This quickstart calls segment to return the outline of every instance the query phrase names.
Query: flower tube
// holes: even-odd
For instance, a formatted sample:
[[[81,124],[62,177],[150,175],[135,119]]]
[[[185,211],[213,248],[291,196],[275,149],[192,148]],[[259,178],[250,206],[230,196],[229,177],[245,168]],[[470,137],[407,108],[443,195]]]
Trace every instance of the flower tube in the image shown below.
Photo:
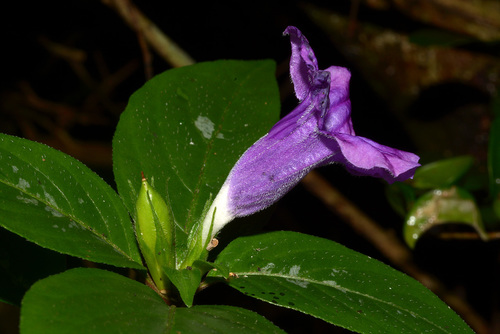
[[[290,62],[290,72],[296,96],[300,102],[296,108],[272,127],[268,134],[262,137],[243,154],[230,172],[219,193],[214,200],[203,222],[203,241],[213,237],[222,227],[235,218],[250,215],[268,207],[285,195],[313,168],[335,163],[342,163],[350,173],[357,175],[366,175],[383,178],[388,182],[401,181],[412,178],[417,167],[419,158],[415,154],[384,146],[364,137],[356,136],[352,126],[349,93],[350,72],[345,68],[334,66],[319,71],[316,57],[308,41],[296,27],[289,26],[283,34],[290,36],[292,52]]]

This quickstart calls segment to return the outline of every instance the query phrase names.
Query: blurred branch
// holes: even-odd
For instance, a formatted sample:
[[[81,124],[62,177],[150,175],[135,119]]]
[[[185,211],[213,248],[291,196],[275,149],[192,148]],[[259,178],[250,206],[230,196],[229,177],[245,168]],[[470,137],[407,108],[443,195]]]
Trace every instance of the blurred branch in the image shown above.
[[[112,8],[122,17],[129,26],[141,36],[144,36],[145,39],[160,56],[170,64],[175,67],[179,67],[193,64],[195,61],[171,39],[167,36],[152,22],[129,0],[102,0],[103,3]]]
[[[345,33],[349,28],[351,19],[330,10],[305,3],[302,7],[311,20],[327,33],[334,46],[363,74],[373,89],[396,109],[406,109],[422,91],[435,85],[447,82],[457,82],[472,86],[490,94],[494,94],[500,81],[500,65],[497,57],[476,52],[455,48],[436,46],[422,46],[412,43],[407,35],[379,26],[364,22],[358,22],[354,36],[349,36]]]
[[[450,240],[450,239],[457,240],[481,240],[481,237],[475,232],[441,232],[443,233],[439,233],[438,237],[441,239]],[[492,231],[494,232],[487,232],[488,241],[489,240],[496,239],[500,239],[500,232],[496,231]]]
[[[39,39],[40,44],[48,51],[52,54],[57,56],[69,62],[74,62],[83,63],[87,59],[87,55],[84,51],[61,44],[54,42],[43,36],[42,35]]]
[[[99,63],[102,76],[101,80],[94,79],[85,65],[87,58],[87,52],[58,43],[52,41],[45,37],[40,37],[39,42],[44,47],[53,55],[67,62],[75,74],[92,92],[87,98],[86,103],[89,106],[88,111],[96,110],[95,104],[98,102],[102,103],[112,114],[117,114],[121,111],[121,107],[117,107],[111,100],[109,96],[114,89],[136,71],[139,62],[134,59],[113,73],[109,73],[106,67],[103,59],[97,59]],[[85,123],[94,122],[95,117],[99,118],[98,113],[90,112],[92,119]],[[77,114],[82,118],[87,114],[84,111]]]
[[[497,0],[478,0],[474,1],[466,0],[417,0],[413,1],[399,0],[390,0],[401,11],[417,20],[442,28],[459,33],[469,35],[484,41],[494,41],[500,39],[500,2]]]
[[[500,39],[500,2],[497,0],[418,0],[409,1],[403,0],[362,0],[367,6],[377,10],[387,10],[394,6],[401,12],[415,20],[450,31],[465,35],[468,35],[483,41],[494,41]]]
[[[15,117],[24,137],[31,140],[42,142],[52,147],[62,151],[90,165],[102,167],[106,167],[111,165],[111,147],[107,143],[96,141],[84,141],[73,138],[67,129],[72,127],[75,124],[84,124],[100,125],[110,122],[96,113],[93,118],[92,115],[85,115],[79,108],[61,103],[52,102],[39,97],[27,83],[20,84],[20,92],[12,93],[7,96],[9,102],[12,107],[13,117]]]
[[[397,267],[422,283],[441,298],[445,302],[464,318],[464,319],[478,334],[489,333],[488,325],[484,321],[469,305],[452,293],[436,278],[418,268],[413,261],[412,255],[406,246],[398,239],[394,233],[383,229],[379,225],[360,210],[337,190],[317,172],[312,171],[302,181],[303,186],[311,193],[322,201],[326,207],[339,216],[353,228],[358,233],[368,240],[390,261]]]

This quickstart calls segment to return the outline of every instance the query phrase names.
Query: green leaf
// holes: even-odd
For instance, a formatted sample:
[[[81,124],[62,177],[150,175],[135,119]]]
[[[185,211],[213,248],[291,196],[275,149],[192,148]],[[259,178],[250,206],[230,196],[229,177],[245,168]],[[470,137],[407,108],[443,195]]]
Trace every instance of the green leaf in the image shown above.
[[[266,133],[279,118],[279,93],[274,75],[275,65],[273,61],[234,61],[226,60],[199,64],[170,70],[155,77],[132,95],[125,111],[121,116],[113,142],[114,171],[118,190],[135,219],[135,205],[141,183],[141,171],[145,174],[150,184],[165,198],[169,198],[176,225],[180,233],[176,233],[177,252],[186,252],[187,235],[191,229],[201,218],[203,211],[218,192],[228,173],[241,154],[259,138]]]
[[[145,285],[114,273],[98,269],[78,268],[50,277],[35,283],[25,296],[22,303],[20,329],[22,334],[49,333],[55,334],[60,333],[163,333],[168,321],[168,307],[156,293]]]
[[[0,227],[0,301],[20,305],[22,297],[31,285],[37,281],[50,275],[64,271],[66,268],[66,256],[38,246]]]
[[[440,189],[434,190],[423,195],[417,200],[412,208],[407,215],[404,227],[404,237],[406,242],[410,248],[414,248],[417,241],[421,236],[432,227],[437,225],[451,223],[459,223],[468,225],[472,227],[476,230],[484,241],[488,238],[484,228],[479,210],[472,195],[466,190],[456,187],[445,189]]]
[[[124,267],[142,268],[140,254],[136,243],[132,225],[126,209],[119,197],[102,179],[80,162],[65,154],[42,144],[19,138],[0,134],[0,225],[13,232],[39,245],[53,250],[89,260]]]
[[[219,264],[218,264],[211,262],[198,260],[193,263],[193,267],[200,269],[202,271],[203,275],[210,271],[211,270],[215,270],[213,271],[218,272],[219,276],[226,278],[230,277],[229,276],[229,270],[226,266]]]
[[[494,199],[493,204],[493,210],[495,214],[499,219],[500,217],[500,197],[498,197]]]
[[[413,186],[417,188],[424,189],[443,188],[453,186],[470,168],[475,160],[470,156],[460,156],[452,158],[441,160],[431,163],[430,163],[418,168],[415,173],[413,180]]]
[[[261,316],[245,309],[235,307],[210,305],[211,306],[196,306],[190,309],[182,308],[177,308],[175,323],[174,327],[169,333],[218,334],[227,334],[246,333],[250,334],[261,333],[284,333],[283,331]]]
[[[202,273],[200,269],[191,267],[184,269],[179,270],[173,269],[166,267],[164,270],[169,279],[175,286],[179,292],[183,302],[186,306],[191,307],[193,303],[194,296],[198,288],[201,281]]]
[[[389,203],[394,210],[399,214],[404,217],[413,204],[416,197],[414,188],[407,184],[402,182],[394,182],[386,187],[385,193]]]
[[[279,329],[264,318],[247,310],[224,306],[196,306],[190,309],[184,308],[168,307],[161,298],[147,286],[114,273],[98,269],[76,268],[37,282],[27,293],[22,304],[20,330],[22,334],[59,334],[74,333],[79,334],[90,333],[150,334],[189,333],[197,334],[218,333],[282,333]]]
[[[179,292],[182,300],[186,306],[191,307],[193,303],[194,296],[200,284],[202,276],[206,274],[208,271],[213,270],[217,271],[222,276],[226,278],[229,276],[229,272],[226,267],[205,261],[198,260],[193,263],[193,265],[181,270],[177,270],[169,268],[164,268],[165,272],[169,279],[175,286]]]
[[[228,265],[233,275],[227,282],[230,286],[250,296],[281,306],[294,309],[324,320],[333,324],[361,333],[417,333],[432,332],[449,333],[473,333],[468,327],[451,309],[417,281],[375,260],[328,240],[292,232],[275,232],[266,234],[236,239],[223,250],[215,262]],[[217,277],[217,273],[210,272],[209,277]]]

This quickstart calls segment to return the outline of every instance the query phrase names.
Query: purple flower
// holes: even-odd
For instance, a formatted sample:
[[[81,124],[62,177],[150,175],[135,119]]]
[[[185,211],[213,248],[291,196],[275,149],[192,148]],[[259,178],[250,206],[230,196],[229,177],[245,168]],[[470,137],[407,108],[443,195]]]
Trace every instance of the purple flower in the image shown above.
[[[290,26],[283,33],[290,36],[292,49],[290,64],[290,71],[296,95],[300,103],[294,110],[272,127],[268,134],[260,139],[243,154],[234,166],[209,210],[204,222],[203,241],[216,234],[223,226],[236,217],[247,216],[270,206],[292,189],[313,168],[334,163],[341,163],[353,174],[380,177],[390,183],[411,178],[418,166],[419,157],[414,154],[402,151],[378,144],[369,139],[355,135],[350,118],[351,108],[349,97],[349,88],[350,72],[345,68],[333,66],[319,71],[316,57],[307,40],[297,28]],[[210,237],[209,232],[213,217],[213,228]]]

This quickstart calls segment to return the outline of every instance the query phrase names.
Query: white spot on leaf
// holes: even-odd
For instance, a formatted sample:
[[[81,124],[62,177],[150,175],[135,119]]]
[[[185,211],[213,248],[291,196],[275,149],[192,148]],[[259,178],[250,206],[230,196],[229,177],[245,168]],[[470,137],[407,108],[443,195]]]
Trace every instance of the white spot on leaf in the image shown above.
[[[347,290],[343,287],[339,285],[338,285],[336,281],[328,280],[323,281],[324,284],[331,286],[335,288],[344,293],[347,293]]]
[[[303,288],[306,288],[308,286],[309,282],[296,279],[287,279],[285,280],[291,283],[299,286]]]
[[[295,265],[291,267],[289,272],[289,276],[298,276],[300,270],[300,266],[296,265]]]
[[[45,198],[52,207],[58,207],[58,206],[53,196],[48,193],[45,188],[45,187],[42,186],[42,188],[44,192],[44,196]]]
[[[46,211],[51,213],[53,216],[58,217],[63,217],[64,215],[58,211],[53,208],[49,206],[46,206],[45,209]]]
[[[261,268],[261,272],[266,273],[271,273],[272,269],[274,269],[275,265],[274,263],[268,263],[267,265]]]
[[[198,117],[195,122],[195,126],[200,130],[204,138],[210,139],[214,130],[214,124],[208,117],[202,116],[198,116]]]
[[[18,182],[17,187],[18,187],[23,190],[27,190],[25,189],[30,188],[30,186],[29,182],[21,178],[20,178]]]
[[[36,199],[26,198],[19,195],[15,198],[19,200],[26,204],[38,205],[38,201]]]

